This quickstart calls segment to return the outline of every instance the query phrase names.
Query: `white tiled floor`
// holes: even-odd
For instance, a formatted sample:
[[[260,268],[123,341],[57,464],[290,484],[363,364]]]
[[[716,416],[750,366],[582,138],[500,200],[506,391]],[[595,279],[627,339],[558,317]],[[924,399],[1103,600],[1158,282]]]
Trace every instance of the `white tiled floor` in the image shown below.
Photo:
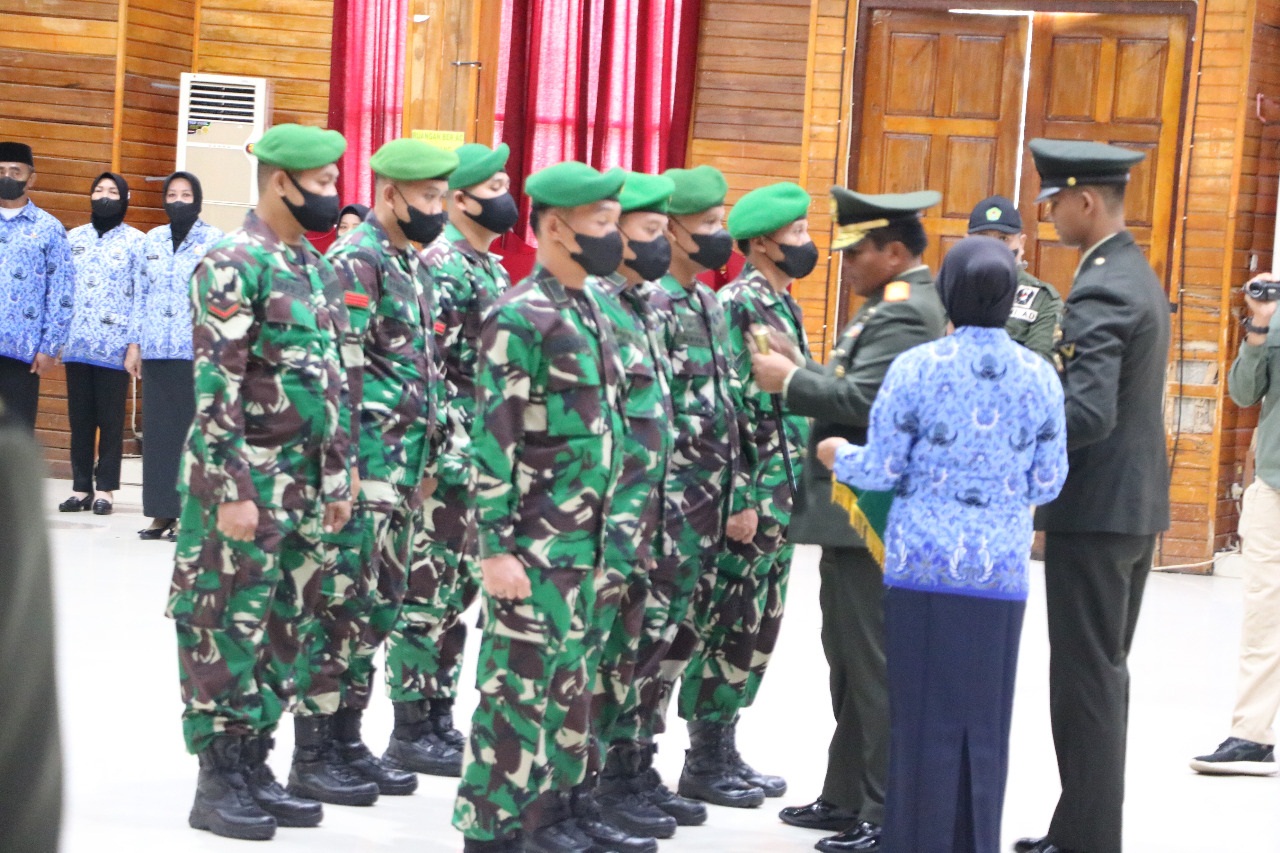
[[[49,481],[46,496],[56,563],[62,724],[67,765],[64,849],[68,853],[107,851],[227,851],[244,846],[186,828],[196,762],[183,751],[172,625],[162,616],[173,545],[138,541],[134,531],[144,525],[136,487],[119,492],[114,516],[59,515],[53,507],[70,492],[65,481]],[[1128,853],[1218,853],[1223,850],[1280,853],[1280,778],[1201,778],[1186,768],[1188,756],[1211,750],[1225,735],[1232,701],[1241,586],[1237,579],[1158,575],[1151,580],[1134,656],[1126,841]],[[747,759],[763,770],[787,776],[792,793],[755,811],[713,809],[708,826],[681,830],[678,838],[662,844],[663,851],[804,851],[823,834],[788,828],[775,819],[778,806],[808,802],[819,790],[831,725],[824,664],[818,638],[816,551],[801,548],[796,561],[787,624],[763,694],[742,723],[741,739]],[[410,798],[387,798],[368,809],[329,807],[321,829],[280,831],[272,849],[283,851],[452,851],[462,846],[448,822],[454,786],[450,780],[422,776],[420,790]],[[1004,840],[1044,830],[1058,793],[1047,713],[1047,648],[1041,578],[1036,574],[1024,635]],[[390,705],[379,695],[366,720],[367,741],[380,753],[390,729]],[[665,777],[674,782],[687,739],[678,724],[658,758]],[[286,773],[292,737],[286,725],[273,761],[279,775]],[[459,708],[464,723],[473,704],[470,660]]]

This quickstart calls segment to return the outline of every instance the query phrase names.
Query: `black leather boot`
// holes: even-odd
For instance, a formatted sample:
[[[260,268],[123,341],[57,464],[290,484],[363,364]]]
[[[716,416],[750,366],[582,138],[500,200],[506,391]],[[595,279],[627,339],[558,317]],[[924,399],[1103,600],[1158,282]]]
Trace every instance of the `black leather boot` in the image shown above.
[[[629,834],[605,819],[594,797],[594,779],[589,775],[588,780],[574,788],[570,794],[570,811],[578,828],[592,843],[591,849],[593,853],[657,853],[658,843],[655,838]]]
[[[682,796],[728,807],[745,808],[756,807],[763,803],[765,796],[762,789],[743,780],[731,764],[731,730],[727,724],[709,722],[688,722],[691,743],[679,782],[678,791]]]
[[[401,796],[413,794],[419,784],[416,774],[390,767],[374,756],[361,739],[362,709],[345,708],[339,710],[333,717],[334,738],[338,757],[359,776],[376,784],[381,795]]]
[[[445,741],[436,733],[429,715],[429,703],[425,700],[409,702],[393,702],[395,724],[387,749],[382,757],[383,764],[392,768],[439,776],[461,777],[463,755],[461,751]]]
[[[464,853],[522,853],[526,850],[523,840],[519,835],[506,838],[491,840],[480,840],[468,838],[464,838]]]
[[[652,765],[657,748],[655,744],[648,744],[640,747],[640,773],[638,787],[646,798],[655,806],[675,819],[678,826],[699,826],[707,821],[707,810],[705,805],[698,801],[681,796],[670,790],[663,782],[659,773]]]
[[[730,766],[746,783],[762,789],[766,797],[775,798],[783,796],[787,790],[787,782],[783,777],[760,773],[744,761],[736,746],[736,733],[737,719],[728,725],[729,757]]]
[[[274,739],[267,735],[244,738],[242,750],[242,771],[250,794],[259,807],[276,819],[278,827],[305,828],[318,826],[323,818],[323,810],[320,802],[290,795],[277,780],[266,760],[274,744]]]
[[[595,798],[608,822],[633,835],[663,839],[673,837],[677,827],[676,819],[653,804],[646,795],[646,787],[641,774],[642,748],[633,742],[616,742],[609,747]]]
[[[454,726],[453,713],[454,699],[429,699],[429,717],[432,729],[439,738],[460,752],[464,751],[466,743],[464,735]]]
[[[189,817],[189,824],[193,829],[206,830],[220,836],[243,840],[269,840],[275,835],[277,824],[276,819],[262,809],[250,794],[241,769],[242,738],[223,735],[215,738],[208,748],[198,754],[200,768],[196,794]]]
[[[526,836],[525,848],[531,853],[593,853],[594,849],[593,843],[580,829],[568,806],[568,795],[564,793],[553,793],[545,796],[550,798],[548,804],[542,813],[540,825]]]
[[[379,795],[378,786],[359,775],[339,758],[333,735],[333,717],[329,715],[295,716],[295,747],[287,791],[293,794],[326,803],[353,806],[368,806],[375,803]]]

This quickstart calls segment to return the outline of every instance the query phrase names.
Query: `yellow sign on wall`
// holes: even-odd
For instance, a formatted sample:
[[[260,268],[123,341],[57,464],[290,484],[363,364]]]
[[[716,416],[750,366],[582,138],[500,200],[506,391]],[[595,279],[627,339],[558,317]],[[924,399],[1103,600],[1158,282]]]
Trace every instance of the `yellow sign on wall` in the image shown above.
[[[449,150],[456,149],[465,143],[465,134],[461,131],[431,130],[424,129],[413,129],[410,136],[415,139],[421,139],[440,147]]]

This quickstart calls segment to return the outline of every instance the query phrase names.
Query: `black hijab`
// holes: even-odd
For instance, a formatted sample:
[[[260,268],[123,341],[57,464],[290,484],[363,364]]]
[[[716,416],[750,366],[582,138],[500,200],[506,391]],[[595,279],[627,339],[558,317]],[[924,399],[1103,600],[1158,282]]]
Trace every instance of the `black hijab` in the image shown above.
[[[200,181],[194,174],[178,170],[166,178],[162,187],[162,200],[167,196],[167,191],[174,180],[180,178],[188,181],[192,189],[193,199],[192,203],[180,202],[164,202],[164,207],[171,224],[171,234],[175,253],[197,220],[202,210],[203,193]]]
[[[1017,283],[1017,269],[1013,252],[1002,242],[991,237],[973,236],[961,240],[946,255],[939,271],[936,284],[940,298],[953,325],[957,328],[964,326],[1003,328],[1008,320],[1015,296]]]
[[[91,186],[91,194],[105,178],[115,182],[120,198],[117,205],[115,199],[100,199],[91,202],[91,222],[100,237],[123,222],[129,203],[129,190],[127,182],[121,175],[105,171],[95,179]]]

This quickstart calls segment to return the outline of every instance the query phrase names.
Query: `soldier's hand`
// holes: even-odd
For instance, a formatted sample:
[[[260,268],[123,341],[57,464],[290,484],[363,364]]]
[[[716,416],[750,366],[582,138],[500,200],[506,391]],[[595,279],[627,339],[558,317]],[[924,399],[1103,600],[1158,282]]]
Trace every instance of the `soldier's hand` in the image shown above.
[[[37,375],[41,377],[45,376],[57,363],[57,359],[51,356],[38,352],[33,361],[29,372]]]
[[[816,450],[819,460],[829,469],[834,470],[835,461],[838,449],[844,445],[849,443],[846,439],[839,437],[829,437],[818,443]]]
[[[325,504],[323,526],[325,533],[334,533],[343,529],[351,518],[352,510],[352,501],[338,501]]]
[[[358,499],[362,486],[362,482],[358,472],[358,468],[353,467],[350,471],[351,493],[353,502]]]
[[[424,501],[430,499],[435,492],[438,486],[438,478],[431,476],[427,476],[421,481],[420,488],[421,496]]]
[[[219,504],[217,512],[217,528],[226,538],[237,541],[252,541],[255,537],[259,519],[259,511],[257,505],[250,499]]]
[[[751,335],[747,341],[749,350],[753,355],[761,351],[757,343],[758,336],[763,335],[767,338],[769,351],[779,353],[785,356],[798,366],[803,366],[804,360],[799,350],[792,340],[780,331],[771,327],[758,323],[751,326]]]
[[[789,358],[780,352],[773,352],[766,354],[756,354],[752,355],[753,372],[756,382],[764,392],[772,394],[780,393],[787,377],[798,366]]]
[[[745,544],[750,543],[756,534],[758,523],[758,515],[755,509],[746,509],[729,517],[726,524],[726,536],[735,541]]]
[[[124,361],[124,367],[127,373],[136,379],[140,377],[140,370],[141,364],[140,349],[137,344],[129,344],[126,353]]]
[[[519,559],[510,554],[502,554],[482,559],[480,565],[485,592],[496,598],[512,600],[522,600],[531,596],[531,584],[526,569]]]

